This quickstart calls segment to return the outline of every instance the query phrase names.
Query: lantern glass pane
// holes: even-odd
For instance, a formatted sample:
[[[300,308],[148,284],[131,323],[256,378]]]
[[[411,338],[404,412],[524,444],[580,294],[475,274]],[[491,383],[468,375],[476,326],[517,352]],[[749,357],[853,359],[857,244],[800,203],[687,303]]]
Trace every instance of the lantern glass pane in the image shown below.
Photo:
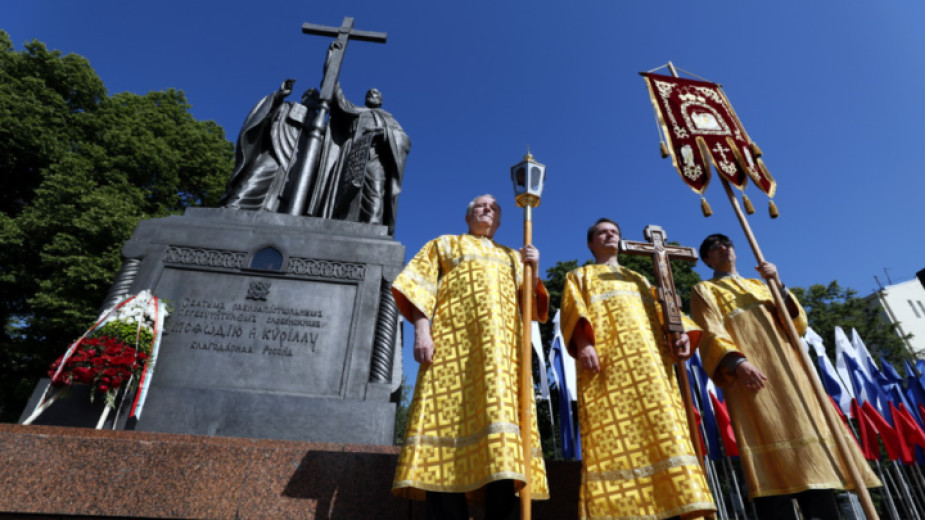
[[[514,180],[516,193],[524,193],[526,190],[526,182],[525,178],[526,174],[526,168],[520,165],[515,171],[515,176]]]
[[[531,173],[530,180],[531,182],[530,191],[535,192],[539,192],[541,189],[541,181],[542,173],[540,169],[535,166],[531,166]]]

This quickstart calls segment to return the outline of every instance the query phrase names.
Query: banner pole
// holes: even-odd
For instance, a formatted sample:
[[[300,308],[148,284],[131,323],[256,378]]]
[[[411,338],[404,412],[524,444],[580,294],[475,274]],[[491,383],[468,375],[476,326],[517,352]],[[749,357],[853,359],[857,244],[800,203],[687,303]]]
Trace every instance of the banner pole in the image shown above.
[[[846,430],[836,415],[818,377],[807,369],[811,364],[792,319],[787,311],[780,290],[780,279],[767,282],[782,324],[783,324],[792,348],[798,353],[804,373],[810,381],[817,401],[824,414],[828,426],[832,433],[839,453],[849,474],[849,479],[854,486],[865,514],[869,520],[879,519],[866,486],[863,481],[845,439]],[[761,264],[765,259],[743,212],[727,180],[719,174],[724,189],[752,249],[757,262]]]

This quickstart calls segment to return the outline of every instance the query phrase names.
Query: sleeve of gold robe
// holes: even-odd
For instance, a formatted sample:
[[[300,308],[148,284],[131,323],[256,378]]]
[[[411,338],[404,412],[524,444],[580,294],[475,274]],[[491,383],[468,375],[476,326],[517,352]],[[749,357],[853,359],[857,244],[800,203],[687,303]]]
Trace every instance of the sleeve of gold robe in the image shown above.
[[[549,298],[548,291],[541,279],[534,289],[533,313],[532,313],[534,320],[544,324],[548,320],[549,302]]]
[[[532,316],[534,320],[544,324],[548,320],[549,302],[549,296],[547,290],[541,279],[534,287],[532,307]],[[518,287],[518,301],[520,301],[522,293],[522,285],[524,276],[523,262],[517,259],[521,258],[516,250],[506,248],[513,261],[515,269],[515,283]]]
[[[685,333],[688,335],[690,342],[690,349],[692,354],[699,346],[700,342],[702,339],[703,332],[699,326],[686,314],[682,313],[682,321]]]
[[[702,330],[702,335],[699,346],[702,363],[707,373],[720,388],[733,382],[733,377],[719,369],[720,363],[725,356],[731,353],[737,353],[743,355],[734,343],[724,325],[724,318],[714,298],[711,290],[706,283],[700,283],[693,287],[691,299],[691,317]]]
[[[700,342],[702,337],[702,331],[698,325],[686,314],[682,312],[681,315],[683,328],[689,339],[691,352],[698,348]],[[657,312],[660,327],[664,330],[666,321],[662,306],[658,299],[658,289],[650,284],[644,276],[638,275],[641,284],[648,288]],[[662,335],[656,334],[658,341],[663,342]]]
[[[756,299],[769,302],[772,307],[772,314],[774,311],[774,302],[766,282],[759,279],[749,279],[750,285],[747,285],[749,291]],[[806,313],[799,301],[788,289],[786,293],[782,293],[782,297],[789,295],[798,310],[798,315],[792,318],[793,322],[798,333],[801,336],[805,335],[808,324]]]
[[[436,303],[440,264],[438,244],[438,238],[427,243],[398,275],[392,285],[392,292],[398,308],[404,317],[410,321],[412,317],[412,307],[416,308],[428,318],[432,319]]]
[[[574,355],[571,345],[572,336],[580,319],[584,319],[588,325],[588,329],[591,333],[590,341],[594,344],[593,330],[590,320],[590,313],[582,291],[583,278],[577,269],[567,274],[562,294],[561,304],[560,327],[563,339],[569,354]]]

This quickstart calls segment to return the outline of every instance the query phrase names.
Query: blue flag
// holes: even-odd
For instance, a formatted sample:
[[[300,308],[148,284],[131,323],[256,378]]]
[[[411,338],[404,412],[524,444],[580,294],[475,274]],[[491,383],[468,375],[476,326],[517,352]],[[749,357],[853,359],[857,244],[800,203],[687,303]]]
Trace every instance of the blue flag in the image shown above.
[[[708,382],[707,375],[701,364],[698,352],[689,359],[690,384],[692,392],[699,397],[701,417],[708,454],[711,460],[720,460],[723,456],[722,446],[715,415],[708,392]],[[696,438],[691,442],[700,442]]]
[[[554,319],[555,333],[549,356],[549,360],[553,373],[557,390],[559,406],[559,423],[562,446],[562,454],[563,458],[581,459],[581,450],[578,423],[571,405],[572,401],[564,365],[563,339],[559,327],[559,314],[558,311]]]

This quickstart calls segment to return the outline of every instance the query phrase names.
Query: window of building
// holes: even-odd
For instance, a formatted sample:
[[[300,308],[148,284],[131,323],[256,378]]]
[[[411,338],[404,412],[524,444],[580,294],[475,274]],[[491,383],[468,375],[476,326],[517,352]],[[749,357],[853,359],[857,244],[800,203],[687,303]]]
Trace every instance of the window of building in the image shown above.
[[[907,300],[914,313],[917,318],[921,318],[922,316],[919,311],[914,304],[912,300]],[[918,303],[921,305],[921,302]]]
[[[925,314],[925,306],[921,300],[917,300],[917,303],[923,314],[924,316]]]

